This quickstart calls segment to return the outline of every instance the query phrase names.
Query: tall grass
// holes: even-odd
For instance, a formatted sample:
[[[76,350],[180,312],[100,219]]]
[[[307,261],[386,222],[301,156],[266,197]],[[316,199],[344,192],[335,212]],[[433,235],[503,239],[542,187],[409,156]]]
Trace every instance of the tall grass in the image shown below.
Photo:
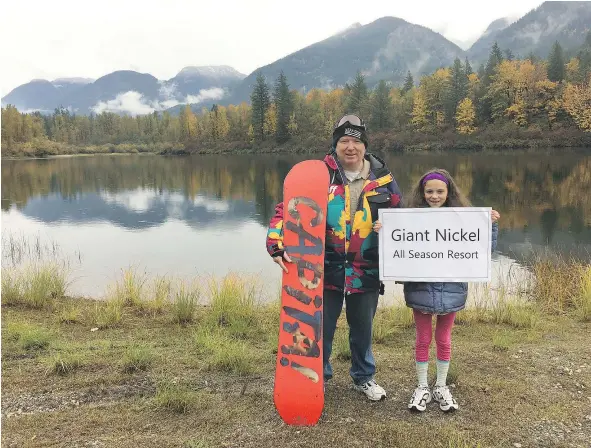
[[[122,273],[120,278],[116,280],[115,284],[109,287],[109,296],[110,298],[119,302],[124,306],[137,307],[141,306],[141,302],[144,291],[144,286],[147,279],[145,274],[138,273],[136,268],[130,266],[129,268],[120,270]]]
[[[68,278],[68,271],[65,265],[57,262],[43,262],[16,267],[6,267],[2,269],[2,303],[8,305],[21,305],[33,308],[43,308],[52,305],[57,298],[63,298],[66,294],[69,283]]]
[[[530,266],[535,276],[531,292],[532,298],[543,311],[550,313],[562,313],[573,310],[585,319],[589,319],[591,308],[590,287],[591,279],[591,265],[577,260],[564,257],[537,257]]]
[[[12,233],[2,235],[2,303],[6,305],[21,305],[33,308],[43,308],[51,305],[57,299],[65,296],[69,287],[70,263],[61,253],[59,246],[54,242],[44,244],[39,236],[35,237],[16,236]]]
[[[189,284],[183,281],[181,281],[175,293],[172,307],[173,321],[182,324],[187,324],[193,322],[200,294],[200,290],[194,285]]]
[[[258,305],[255,298],[256,290],[254,278],[235,274],[228,274],[219,281],[215,279],[209,279],[210,305],[207,312],[206,322],[212,327],[221,327],[226,328],[231,335],[238,337],[244,338],[258,330],[258,322],[260,318],[258,311]]]

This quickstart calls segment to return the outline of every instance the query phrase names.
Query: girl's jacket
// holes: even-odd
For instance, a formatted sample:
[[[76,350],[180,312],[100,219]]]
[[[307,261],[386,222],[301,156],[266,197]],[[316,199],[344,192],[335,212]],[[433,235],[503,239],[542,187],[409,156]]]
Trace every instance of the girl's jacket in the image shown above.
[[[404,295],[407,306],[426,313],[435,314],[444,314],[458,311],[464,308],[466,303],[468,287],[468,283],[450,282],[404,282]],[[498,223],[494,222],[492,226],[491,253],[496,249],[498,236]]]

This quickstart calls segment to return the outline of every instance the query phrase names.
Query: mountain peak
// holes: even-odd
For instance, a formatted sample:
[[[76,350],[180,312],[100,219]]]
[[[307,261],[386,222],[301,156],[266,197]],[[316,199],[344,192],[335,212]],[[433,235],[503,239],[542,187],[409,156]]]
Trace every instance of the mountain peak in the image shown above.
[[[95,81],[95,80],[91,78],[77,77],[64,77],[62,78],[57,78],[52,81],[52,84],[89,84]]]
[[[237,78],[241,79],[246,76],[234,69],[234,68],[227,65],[220,65],[216,66],[186,66],[175,76],[182,78],[197,76],[201,76],[213,78]]]

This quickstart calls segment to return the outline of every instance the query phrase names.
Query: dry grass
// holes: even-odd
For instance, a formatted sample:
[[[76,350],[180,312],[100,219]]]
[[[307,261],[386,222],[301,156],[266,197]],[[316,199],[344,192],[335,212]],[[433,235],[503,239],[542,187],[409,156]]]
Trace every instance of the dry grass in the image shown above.
[[[273,307],[254,307],[261,332],[240,337],[229,332],[230,325],[209,327],[208,307],[196,309],[194,322],[181,325],[172,322],[172,307],[159,314],[126,312],[118,325],[91,332],[89,322],[59,323],[51,310],[4,306],[2,315],[3,445],[49,446],[65,441],[82,446],[194,446],[287,447],[340,445],[415,447],[418,439],[433,447],[510,446],[517,442],[525,446],[581,446],[588,438],[584,424],[588,410],[584,400],[572,400],[572,395],[584,397],[587,391],[579,386],[591,384],[590,347],[586,342],[590,324],[567,316],[550,316],[541,312],[533,329],[502,322],[474,322],[454,328],[454,347],[448,380],[461,407],[455,415],[443,415],[434,404],[422,415],[410,414],[405,406],[415,384],[413,355],[414,329],[399,309],[380,309],[380,323],[397,322],[395,331],[373,346],[378,368],[377,381],[389,391],[386,401],[372,404],[351,388],[348,357],[337,355],[332,360],[335,375],[325,393],[325,411],[317,427],[297,428],[283,425],[273,406],[273,380],[276,356],[271,347],[279,326]],[[90,301],[57,299],[59,308],[77,308],[81,316],[89,316],[96,304]],[[44,348],[23,348],[24,335],[32,332],[46,334],[31,345]],[[347,327],[344,314],[338,322],[337,336],[347,342]],[[554,438],[551,428],[562,428],[560,439]],[[430,365],[430,380],[434,377],[434,365]],[[546,394],[536,393],[543,387]]]

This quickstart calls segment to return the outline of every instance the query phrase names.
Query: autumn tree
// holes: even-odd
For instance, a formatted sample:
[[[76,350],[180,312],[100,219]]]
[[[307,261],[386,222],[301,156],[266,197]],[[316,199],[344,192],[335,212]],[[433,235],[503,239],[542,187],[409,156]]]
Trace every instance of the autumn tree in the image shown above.
[[[461,134],[470,134],[476,130],[474,125],[476,116],[473,104],[471,98],[464,98],[458,105],[456,114],[455,118],[457,131]]]
[[[566,111],[573,119],[579,128],[587,132],[591,132],[591,83],[587,83],[586,85],[567,85],[564,91],[563,100],[563,106]]]
[[[428,125],[429,123],[429,112],[426,99],[424,94],[423,89],[416,89],[414,96],[414,102],[412,112],[412,118],[411,122],[415,129],[418,131],[424,130]]]

